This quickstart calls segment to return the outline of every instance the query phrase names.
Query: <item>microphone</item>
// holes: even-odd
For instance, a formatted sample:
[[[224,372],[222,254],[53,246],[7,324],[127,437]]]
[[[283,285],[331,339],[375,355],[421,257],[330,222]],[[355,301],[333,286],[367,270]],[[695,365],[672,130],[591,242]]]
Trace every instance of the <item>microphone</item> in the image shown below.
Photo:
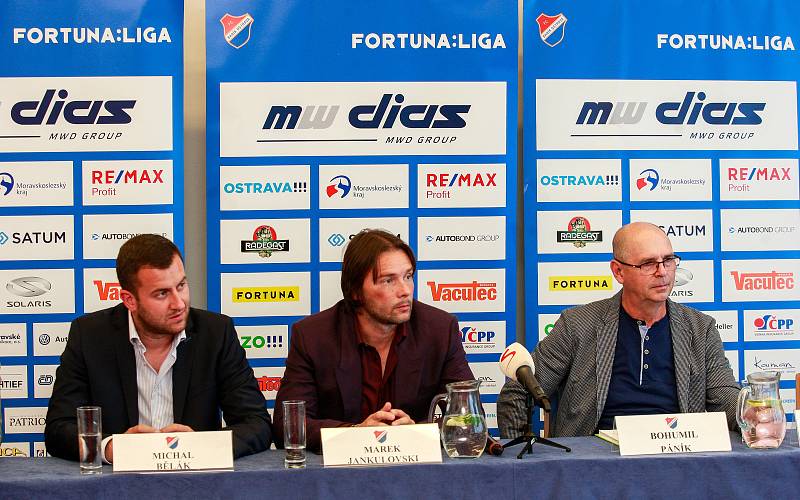
[[[550,412],[551,407],[549,399],[534,376],[535,368],[532,356],[524,346],[515,342],[506,348],[499,361],[501,369],[505,376],[522,384],[525,388],[533,397],[536,403],[546,412]]]
[[[491,436],[487,436],[487,440],[484,451],[489,454],[495,456],[500,456],[503,454],[504,448],[502,444]]]

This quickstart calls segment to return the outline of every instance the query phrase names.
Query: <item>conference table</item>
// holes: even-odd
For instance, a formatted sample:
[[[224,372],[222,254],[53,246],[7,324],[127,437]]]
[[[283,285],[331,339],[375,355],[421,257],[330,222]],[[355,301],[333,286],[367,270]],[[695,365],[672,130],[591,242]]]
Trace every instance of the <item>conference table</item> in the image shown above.
[[[484,455],[478,459],[444,459],[443,463],[354,468],[324,468],[320,456],[309,454],[306,468],[288,470],[283,467],[284,452],[275,450],[235,460],[235,471],[156,474],[114,474],[109,466],[104,466],[103,475],[80,476],[77,463],[54,458],[0,458],[0,498],[116,499],[209,498],[283,498],[302,499],[325,498],[370,499],[410,498],[415,500],[431,498],[453,499],[608,498],[620,499],[665,498],[685,500],[695,498],[797,498],[800,490],[800,453],[796,436],[775,450],[751,450],[746,448],[737,434],[731,434],[733,452],[623,457],[614,445],[593,437],[554,439],[572,448],[572,453],[536,444],[533,453],[519,460],[515,457],[522,445],[507,449],[502,457]]]

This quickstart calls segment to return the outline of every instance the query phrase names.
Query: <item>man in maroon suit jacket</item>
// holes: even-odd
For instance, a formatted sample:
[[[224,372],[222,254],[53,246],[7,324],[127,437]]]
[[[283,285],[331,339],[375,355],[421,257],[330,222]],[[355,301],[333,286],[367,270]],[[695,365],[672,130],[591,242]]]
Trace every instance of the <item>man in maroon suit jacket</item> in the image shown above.
[[[467,363],[456,318],[449,313],[413,300],[414,276],[416,262],[412,250],[399,238],[382,230],[367,230],[356,235],[349,243],[343,259],[341,280],[344,299],[331,308],[293,324],[290,349],[275,408],[275,436],[279,447],[283,441],[282,401],[303,399],[306,403],[307,447],[312,450],[320,449],[320,427],[403,425],[425,420],[433,396],[444,391],[447,383],[475,378]]]

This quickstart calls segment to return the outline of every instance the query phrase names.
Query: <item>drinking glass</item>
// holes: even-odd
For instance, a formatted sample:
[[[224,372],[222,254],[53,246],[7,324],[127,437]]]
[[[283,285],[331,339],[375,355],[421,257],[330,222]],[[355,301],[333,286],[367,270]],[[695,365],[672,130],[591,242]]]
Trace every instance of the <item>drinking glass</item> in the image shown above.
[[[80,470],[81,474],[98,474],[102,473],[102,457],[101,453],[102,431],[102,414],[100,406],[82,406],[77,408],[78,445],[79,449]]]
[[[306,463],[306,457],[305,453],[306,443],[305,401],[299,400],[283,401],[284,431],[284,446],[286,450],[285,468],[304,468]]]

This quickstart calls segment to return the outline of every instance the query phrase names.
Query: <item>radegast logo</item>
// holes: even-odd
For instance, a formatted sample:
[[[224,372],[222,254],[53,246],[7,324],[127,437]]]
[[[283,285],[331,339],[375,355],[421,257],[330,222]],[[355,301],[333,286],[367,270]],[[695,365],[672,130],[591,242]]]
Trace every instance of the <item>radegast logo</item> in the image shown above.
[[[657,170],[653,169],[647,169],[640,172],[639,177],[636,181],[636,188],[640,191],[646,188],[650,191],[655,190],[660,180],[660,176]]]
[[[493,301],[497,299],[497,284],[488,282],[480,282],[473,280],[472,282],[462,283],[437,283],[434,281],[428,281],[427,285],[430,289],[431,296],[435,302],[485,301]]]
[[[676,429],[678,425],[678,418],[676,417],[666,417],[665,420],[666,425],[671,429]]]
[[[232,300],[234,303],[265,302],[296,302],[300,300],[300,286],[273,286],[271,287],[244,287],[232,289]]]
[[[549,284],[548,289],[551,291],[578,291],[612,290],[613,277],[610,275],[602,275],[598,276],[550,276],[548,279]]]
[[[580,248],[585,247],[588,242],[602,242],[602,231],[591,231],[589,220],[581,216],[575,216],[568,222],[566,231],[557,231],[557,242],[562,243],[572,243],[575,247]]]
[[[278,239],[275,229],[271,226],[267,225],[261,225],[254,230],[252,240],[247,240],[241,241],[241,252],[248,253],[256,253],[263,258],[267,258],[271,256],[273,252],[289,252],[289,240],[282,240]]]
[[[344,198],[350,193],[352,185],[350,178],[345,175],[338,175],[331,179],[329,184],[326,189],[326,193],[329,198],[336,196],[340,198]],[[363,197],[363,194],[356,193],[353,197]]]
[[[564,39],[565,31],[565,26],[568,19],[562,13],[552,16],[541,13],[536,19],[538,26],[539,35],[542,41],[547,45],[551,47],[554,47],[560,43]]]
[[[384,443],[387,439],[388,435],[388,431],[382,430],[380,431],[373,431],[374,436],[375,440],[379,443]]]
[[[227,13],[219,20],[223,27],[223,33],[225,41],[231,46],[236,49],[243,47],[250,40],[252,24],[254,20],[248,12],[237,17]]]

